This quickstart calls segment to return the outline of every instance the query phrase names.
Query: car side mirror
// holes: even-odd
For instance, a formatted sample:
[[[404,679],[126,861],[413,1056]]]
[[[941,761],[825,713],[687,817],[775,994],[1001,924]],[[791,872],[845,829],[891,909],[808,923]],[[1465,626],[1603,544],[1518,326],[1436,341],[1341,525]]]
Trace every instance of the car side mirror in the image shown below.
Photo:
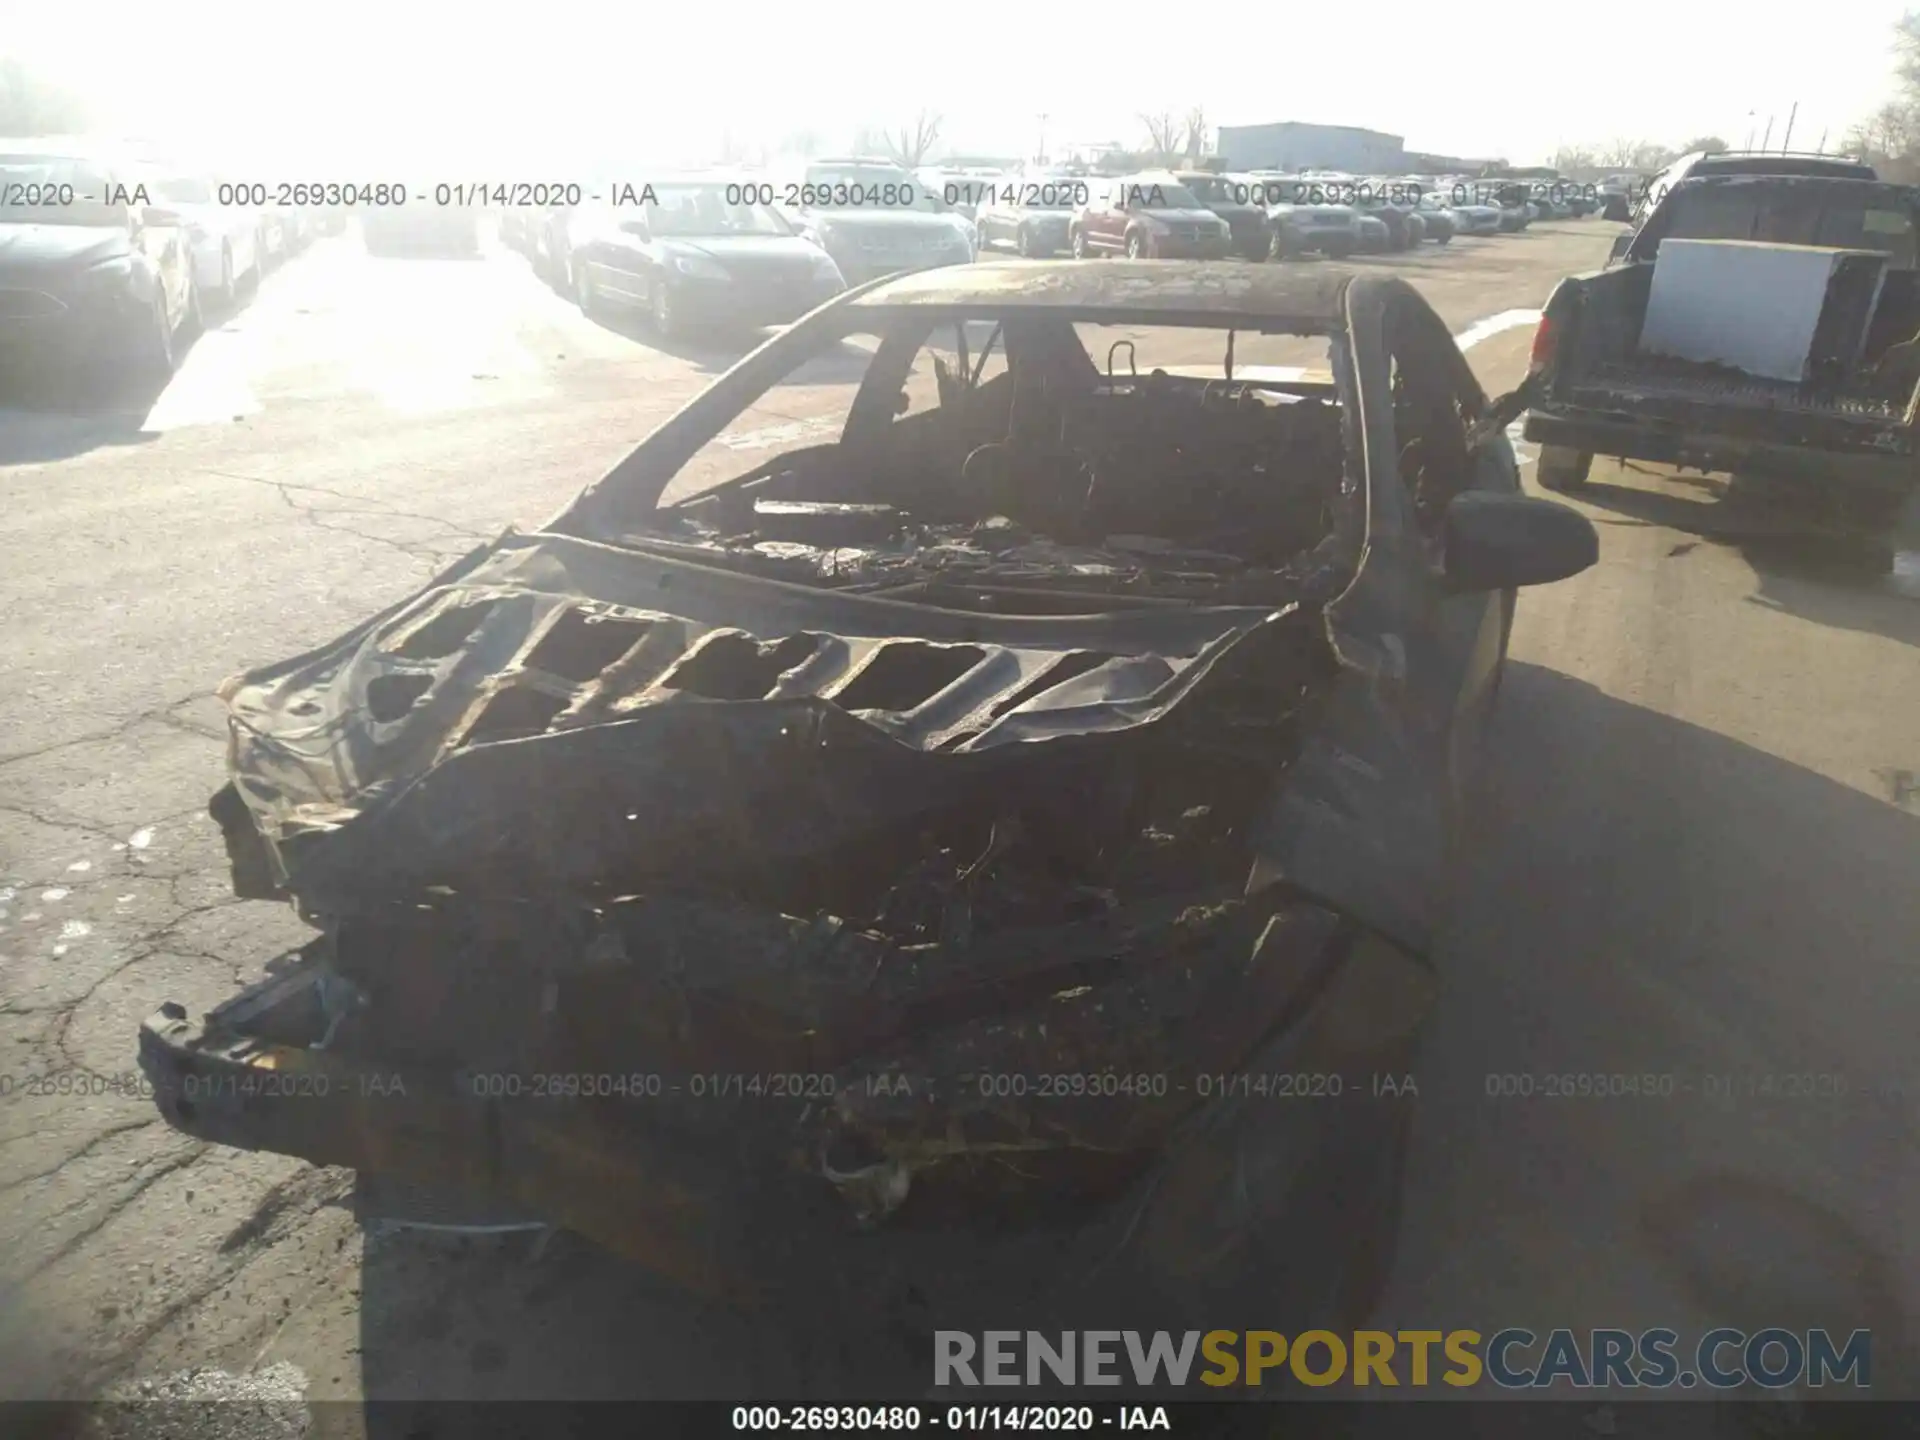
[[[1459,593],[1475,593],[1557,582],[1594,566],[1598,557],[1598,534],[1588,518],[1567,505],[1537,497],[1470,490],[1455,496],[1446,511],[1443,542],[1444,572],[1448,588]]]

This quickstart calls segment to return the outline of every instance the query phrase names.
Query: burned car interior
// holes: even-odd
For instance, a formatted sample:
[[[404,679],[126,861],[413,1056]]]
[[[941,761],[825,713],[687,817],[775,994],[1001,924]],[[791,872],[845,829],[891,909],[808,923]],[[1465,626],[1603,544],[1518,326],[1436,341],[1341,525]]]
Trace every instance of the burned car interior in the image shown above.
[[[1128,340],[1111,340],[1099,365],[1065,318],[1017,316],[992,326],[978,355],[970,357],[963,322],[927,321],[884,338],[838,442],[780,456],[729,484],[664,509],[637,545],[679,542],[707,561],[839,590],[1005,614],[1095,613],[1180,600],[1243,603],[1296,598],[1309,573],[1335,578],[1316,550],[1331,536],[1346,480],[1343,418],[1331,384],[1207,381],[1136,369]],[[932,330],[957,336],[952,364],[935,354],[939,404],[929,411],[896,417],[894,401]],[[1006,369],[982,385],[973,381],[995,347],[1004,347]],[[1230,374],[1232,331],[1221,332]]]

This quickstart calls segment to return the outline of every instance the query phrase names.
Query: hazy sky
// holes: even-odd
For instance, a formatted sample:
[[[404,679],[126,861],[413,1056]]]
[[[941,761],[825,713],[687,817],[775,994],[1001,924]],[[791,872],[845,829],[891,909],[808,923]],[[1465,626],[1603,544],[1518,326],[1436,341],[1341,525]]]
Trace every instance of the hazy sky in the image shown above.
[[[1774,146],[1797,99],[1796,149],[1838,137],[1889,93],[1889,32],[1903,5],[1860,0],[1746,13],[1719,0],[1599,8],[1516,0],[1458,4],[1238,5],[1203,10],[977,0],[961,4],[780,3],[719,5],[438,3],[434,0],[285,4],[204,0],[168,11],[120,0],[0,0],[0,47],[81,91],[109,125],[161,136],[192,132],[259,150],[263,164],[321,166],[317,179],[376,179],[357,170],[457,153],[476,179],[576,178],[519,172],[542,156],[544,167],[704,159],[724,129],[751,144],[808,129],[841,146],[861,122],[899,125],[924,107],[944,114],[944,142],[969,152],[1031,154],[1044,122],[1050,151],[1076,141],[1144,141],[1139,114],[1204,106],[1210,126],[1288,119],[1362,125],[1403,134],[1412,148],[1542,162],[1561,144],[1635,137],[1669,144],[1713,132],[1739,146],[1775,115]]]

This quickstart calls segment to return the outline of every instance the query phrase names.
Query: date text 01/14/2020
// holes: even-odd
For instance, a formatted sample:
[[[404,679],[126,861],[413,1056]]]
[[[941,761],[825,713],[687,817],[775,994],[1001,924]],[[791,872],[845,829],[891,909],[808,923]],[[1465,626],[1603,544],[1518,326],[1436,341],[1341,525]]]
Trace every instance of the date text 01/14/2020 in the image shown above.
[[[1391,1099],[1419,1096],[1418,1081],[1412,1074],[1378,1073],[1350,1076],[1335,1072],[1204,1072],[1177,1080],[1163,1073],[1016,1073],[981,1072],[961,1077],[961,1090],[997,1098],[1077,1099],[1096,1098],[1161,1098],[1170,1094],[1193,1094],[1203,1100],[1231,1098],[1288,1100]],[[908,1078],[877,1075],[865,1082],[871,1093],[900,1093]]]
[[[1102,1405],[996,1405],[968,1404],[942,1408],[913,1405],[869,1405],[734,1406],[731,1415],[731,1428],[736,1431],[791,1432],[854,1431],[904,1433],[924,1430],[967,1432],[994,1431],[1089,1432],[1102,1429],[1173,1431],[1166,1406],[1130,1404]]]

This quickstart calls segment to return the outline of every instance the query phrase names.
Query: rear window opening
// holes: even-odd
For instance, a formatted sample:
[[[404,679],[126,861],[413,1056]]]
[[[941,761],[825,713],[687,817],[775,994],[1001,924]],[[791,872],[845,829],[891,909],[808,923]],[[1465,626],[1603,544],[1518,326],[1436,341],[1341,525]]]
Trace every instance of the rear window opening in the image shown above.
[[[783,674],[808,660],[818,649],[819,637],[802,633],[766,645],[738,635],[717,635],[683,658],[660,683],[660,687],[713,699],[745,701],[765,698]]]
[[[921,704],[979,665],[985,658],[985,650],[970,646],[951,647],[909,642],[898,642],[885,646],[833,699],[842,709],[906,712]]]
[[[583,682],[591,681],[640,642],[653,627],[654,621],[601,614],[583,607],[571,607],[563,611],[522,662],[525,668],[540,670],[567,680]]]
[[[1875,251],[1886,254],[1893,269],[1912,269],[1917,262],[1913,215],[1886,202],[1839,196],[1816,183],[1787,188],[1749,184],[1706,187],[1681,192],[1673,198],[1670,218],[1663,223],[1658,238],[1743,240],[1779,244]]]
[[[1041,316],[981,314],[891,317],[839,432],[790,420],[756,430],[751,450],[732,427],[709,443],[733,472],[716,485],[703,469],[699,494],[618,521],[619,544],[671,543],[674,555],[811,587],[1004,615],[1081,615],[1158,604],[1286,602],[1335,594],[1358,549],[1349,542],[1364,526],[1355,503],[1342,386],[1346,342],[1305,318],[1262,316],[1245,327],[1100,321],[1076,311]],[[724,698],[763,693],[744,683],[724,686]],[[661,493],[684,493],[684,472]]]

